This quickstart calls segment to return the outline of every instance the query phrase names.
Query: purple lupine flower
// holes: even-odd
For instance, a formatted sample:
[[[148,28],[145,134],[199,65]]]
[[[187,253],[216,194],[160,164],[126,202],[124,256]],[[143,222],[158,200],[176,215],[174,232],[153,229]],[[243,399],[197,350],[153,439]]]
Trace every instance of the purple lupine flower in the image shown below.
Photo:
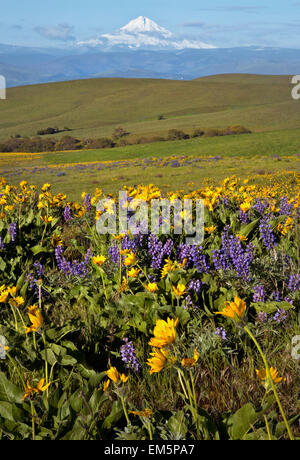
[[[254,289],[253,302],[265,302],[265,295],[263,286],[259,285],[258,286],[254,286],[253,291]]]
[[[281,215],[285,215],[290,216],[292,213],[294,208],[294,204],[292,203],[288,204],[288,200],[286,196],[285,196],[281,198],[280,205],[280,209],[279,214]]]
[[[9,227],[8,232],[10,236],[12,242],[15,242],[17,230],[17,224],[14,222],[9,225]]]
[[[2,250],[6,247],[5,246],[4,242],[1,236],[0,239],[0,250]]]
[[[84,206],[86,211],[90,211],[91,207],[91,196],[90,194],[86,194],[84,198]]]
[[[225,329],[223,327],[219,327],[215,330],[214,334],[219,337],[223,340],[226,340],[227,339],[227,335]]]
[[[246,212],[244,213],[241,209],[239,212],[239,218],[240,222],[244,224],[248,224],[249,220],[248,217],[248,213]]]
[[[203,253],[203,247],[194,245],[189,245],[181,243],[177,250],[177,258],[181,264],[186,259],[187,263],[186,264],[186,268],[194,267],[201,273],[208,273],[210,269],[209,264],[206,259],[206,257]]]
[[[298,274],[291,274],[289,280],[288,284],[288,288],[290,292],[295,292],[298,290],[300,290],[300,275]]]
[[[188,286],[188,290],[196,293],[197,295],[200,294],[201,290],[202,284],[200,280],[191,280]]]
[[[223,200],[223,203],[225,206],[229,206],[229,200],[227,196],[224,196],[222,202]]]
[[[42,296],[43,298],[46,293],[42,286],[39,292],[39,288],[38,282],[45,274],[45,273],[43,265],[39,262],[35,262],[33,265],[33,268],[31,272],[27,274],[26,279],[26,280],[29,284],[29,287],[31,291],[33,291],[35,297],[37,298],[39,297],[39,293],[40,291],[41,293],[41,298]]]
[[[253,259],[254,247],[252,243],[249,243],[244,250],[241,242],[239,238],[229,234],[229,226],[226,226],[222,234],[221,239],[221,248],[218,250],[213,250],[212,255],[214,265],[217,270],[234,270],[239,278],[242,278],[249,281],[250,279],[250,266]]]
[[[263,218],[260,223],[259,227],[260,235],[263,241],[265,247],[270,250],[271,249],[275,246],[277,246],[277,244],[275,241],[275,236],[272,231],[271,225],[270,224],[267,220],[267,218]]]
[[[163,244],[156,236],[156,235],[151,234],[148,239],[148,253],[150,256],[152,260],[151,261],[151,267],[154,269],[159,269],[161,268],[163,259],[167,257],[171,254],[173,247],[173,240],[169,239]]]
[[[36,272],[36,276],[40,278],[45,274],[43,265],[39,262],[35,262],[34,265],[35,270]]]
[[[278,309],[274,316],[273,315],[273,320],[277,322],[279,324],[283,322],[287,317],[287,315],[286,311],[282,309]]]
[[[266,210],[268,207],[269,206],[267,201],[265,199],[263,202],[259,199],[257,198],[256,202],[252,207],[252,209],[258,210],[259,214],[264,215]]]
[[[69,206],[67,206],[69,205],[65,206],[64,211],[64,218],[65,222],[69,223],[72,219],[71,210]]]
[[[272,299],[275,301],[280,302],[281,300],[281,295],[279,291],[273,291],[271,295]]]
[[[127,368],[135,370],[137,373],[141,368],[141,366],[137,359],[135,350],[132,341],[129,342],[129,338],[125,338],[122,340],[126,343],[125,344],[121,346],[121,351],[120,349],[122,360],[126,365]]]
[[[113,263],[119,266],[120,264],[120,259],[121,257],[120,252],[118,246],[114,245],[112,245],[108,250],[108,256],[110,256],[112,260]]]
[[[258,321],[261,323],[266,323],[268,319],[268,315],[264,312],[260,311],[258,315]]]
[[[89,260],[90,254],[90,250],[88,251],[84,261],[80,261],[76,260],[71,262],[66,260],[63,254],[63,249],[61,245],[58,245],[55,250],[55,256],[57,263],[59,269],[64,272],[66,276],[78,276],[84,279],[88,274],[88,269],[87,265]]]

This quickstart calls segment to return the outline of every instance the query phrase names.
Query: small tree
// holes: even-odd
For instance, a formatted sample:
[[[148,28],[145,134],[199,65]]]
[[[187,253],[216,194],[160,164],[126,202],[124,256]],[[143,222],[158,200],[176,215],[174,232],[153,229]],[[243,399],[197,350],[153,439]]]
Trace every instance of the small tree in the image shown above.
[[[112,135],[112,138],[115,140],[119,139],[126,136],[130,134],[130,133],[126,131],[121,127],[117,127],[114,131]]]

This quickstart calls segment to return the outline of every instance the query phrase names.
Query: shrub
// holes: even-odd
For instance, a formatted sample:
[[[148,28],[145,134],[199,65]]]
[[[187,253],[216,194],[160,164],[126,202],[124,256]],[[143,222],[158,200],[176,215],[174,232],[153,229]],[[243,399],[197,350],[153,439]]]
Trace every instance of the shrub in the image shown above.
[[[219,130],[208,128],[210,129],[205,130],[204,135],[204,137],[215,137],[220,135],[220,131],[217,131]]]
[[[116,145],[111,138],[102,137],[104,138],[92,139],[87,139],[83,141],[84,148],[91,149],[111,148],[112,148]]]
[[[39,130],[37,133],[39,136],[44,135],[51,135],[59,132],[59,129],[57,127],[53,128],[51,127],[47,127],[49,128]]]
[[[235,126],[228,127],[227,129],[230,135],[231,134],[247,134],[251,133],[251,130],[248,129],[243,126],[239,125],[235,125]]]
[[[182,131],[177,129],[172,129],[168,131],[168,140],[178,140],[189,139],[190,136]]]
[[[62,139],[56,142],[55,149],[56,151],[61,150],[77,150],[81,148],[80,140],[74,138],[70,136],[64,136]]]
[[[199,129],[195,129],[191,137],[193,138],[200,137],[204,135],[204,131],[198,128]]]
[[[112,135],[112,138],[115,140],[119,139],[126,136],[130,134],[130,133],[126,131],[121,127],[117,127],[114,131]]]

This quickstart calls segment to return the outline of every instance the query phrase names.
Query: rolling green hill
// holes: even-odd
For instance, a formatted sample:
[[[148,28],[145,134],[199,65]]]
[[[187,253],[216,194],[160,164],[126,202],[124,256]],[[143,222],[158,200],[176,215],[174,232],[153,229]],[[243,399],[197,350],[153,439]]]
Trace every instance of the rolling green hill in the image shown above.
[[[60,128],[69,127],[73,131],[67,134],[80,138],[110,136],[116,127],[120,126],[137,136],[165,135],[170,128],[177,128],[190,132],[195,128],[221,128],[236,124],[241,124],[256,132],[285,130],[300,128],[300,101],[296,101],[291,98],[291,76],[269,76],[226,74],[189,81],[142,79],[98,79],[74,81],[10,88],[7,92],[7,100],[0,100],[0,141],[16,134],[33,137],[39,129],[58,126]],[[158,121],[158,115],[163,115],[165,119]],[[57,138],[66,134],[65,133],[53,135]]]

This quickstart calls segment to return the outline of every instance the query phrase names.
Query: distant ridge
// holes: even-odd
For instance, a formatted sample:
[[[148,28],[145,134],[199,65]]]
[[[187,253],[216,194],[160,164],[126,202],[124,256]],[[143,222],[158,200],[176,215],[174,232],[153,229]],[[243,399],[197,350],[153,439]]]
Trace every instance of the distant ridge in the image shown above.
[[[84,47],[61,50],[19,47],[0,44],[0,74],[5,75],[8,87],[32,84],[92,78],[118,77],[125,78],[155,78],[183,80],[190,80],[204,76],[229,73],[244,73],[274,75],[299,75],[300,50],[292,49],[246,47],[238,48],[167,50],[123,49],[119,48],[112,50],[101,51],[95,48]]]

